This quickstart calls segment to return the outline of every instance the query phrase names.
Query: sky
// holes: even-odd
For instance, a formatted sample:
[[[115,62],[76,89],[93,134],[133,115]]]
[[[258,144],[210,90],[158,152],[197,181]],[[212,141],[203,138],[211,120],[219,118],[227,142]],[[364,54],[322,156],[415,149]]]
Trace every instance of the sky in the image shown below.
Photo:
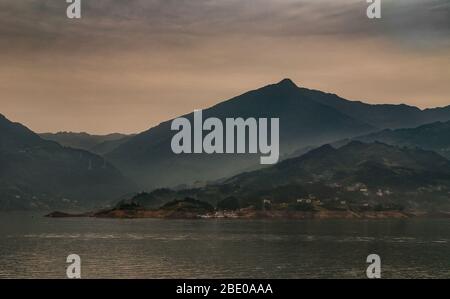
[[[360,100],[370,103],[404,103],[422,108],[450,105],[450,0],[382,0],[382,19],[371,20],[366,17],[367,2],[363,0],[82,0],[82,19],[66,18],[66,0],[0,0],[0,113],[14,121],[20,122],[37,132],[69,131],[102,134],[115,132],[134,133],[143,131],[161,122],[196,109],[205,108],[250,90],[289,78],[300,86],[334,93],[351,100]]]

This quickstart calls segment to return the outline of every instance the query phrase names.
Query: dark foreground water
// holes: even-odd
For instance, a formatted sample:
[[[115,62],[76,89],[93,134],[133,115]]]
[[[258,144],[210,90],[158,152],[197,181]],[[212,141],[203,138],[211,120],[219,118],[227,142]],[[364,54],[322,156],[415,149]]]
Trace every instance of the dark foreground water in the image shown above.
[[[341,220],[309,221],[177,220],[160,220],[148,219],[142,220],[78,219],[43,219],[42,214],[18,213],[0,213],[0,278],[66,278],[66,257],[74,252],[82,257],[82,278],[365,278],[366,259],[369,254],[376,253],[382,257],[382,277],[387,278],[450,278],[450,221],[433,219],[357,221]]]

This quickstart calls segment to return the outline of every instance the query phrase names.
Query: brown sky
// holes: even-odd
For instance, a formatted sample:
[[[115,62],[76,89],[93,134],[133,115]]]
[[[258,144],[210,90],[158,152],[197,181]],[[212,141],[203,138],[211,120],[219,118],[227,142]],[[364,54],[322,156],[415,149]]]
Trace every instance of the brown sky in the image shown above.
[[[366,1],[362,0],[147,0],[84,0],[82,20],[70,20],[65,17],[65,0],[0,0],[0,112],[15,121],[21,122],[38,132],[53,131],[86,131],[92,133],[122,132],[127,133],[142,131],[164,120],[200,108],[206,107],[239,94],[289,77],[301,86],[336,93],[346,98],[374,103],[406,103],[424,108],[450,105],[450,0],[384,0],[382,20],[369,20],[365,17]]]

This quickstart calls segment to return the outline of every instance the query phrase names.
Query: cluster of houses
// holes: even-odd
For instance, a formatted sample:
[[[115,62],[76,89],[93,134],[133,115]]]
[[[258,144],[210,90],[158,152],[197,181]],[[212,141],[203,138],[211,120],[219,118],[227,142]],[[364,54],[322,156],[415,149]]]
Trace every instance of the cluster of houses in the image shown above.
[[[351,195],[345,196],[346,195],[339,196],[339,191],[336,197],[330,199],[318,198],[315,194],[310,194],[307,196],[298,197],[295,201],[296,204],[301,205],[305,207],[309,206],[314,209],[318,209],[322,208],[327,209],[347,209],[352,208],[363,209],[367,209],[377,204],[376,197],[383,201],[394,193],[388,189],[380,189],[370,190],[364,183],[357,183],[345,187],[338,184],[332,185],[335,187],[347,192],[362,194],[368,200],[361,200],[353,201]],[[264,198],[261,200],[263,210],[271,210],[272,208],[281,209],[289,208],[293,203],[274,203],[272,199]],[[237,218],[238,214],[236,213],[246,210],[242,209],[238,211],[217,211],[213,214],[203,217],[218,218]]]
[[[345,190],[349,192],[358,192],[368,198],[371,194],[379,198],[387,197],[393,194],[392,190],[386,189],[387,190],[378,189],[374,192],[370,191],[366,185],[362,183],[358,183],[345,187]],[[306,198],[299,198],[296,200],[297,204],[302,204],[309,205],[317,207],[323,206],[325,204],[319,199],[317,199],[314,195],[310,195]],[[344,200],[339,197],[335,197],[333,200],[333,206],[339,206],[343,208],[348,206],[349,204],[347,200]],[[359,203],[358,202],[358,206],[363,208],[367,208],[371,205],[366,201],[364,201]],[[339,184],[335,183],[332,187],[330,184],[330,187],[341,188],[343,187]]]

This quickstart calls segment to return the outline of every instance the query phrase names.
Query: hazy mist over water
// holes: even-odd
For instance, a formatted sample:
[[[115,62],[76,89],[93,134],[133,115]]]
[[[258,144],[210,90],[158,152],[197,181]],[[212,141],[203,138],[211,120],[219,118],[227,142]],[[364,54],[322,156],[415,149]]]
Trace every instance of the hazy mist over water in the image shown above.
[[[0,218],[0,278],[66,278],[66,257],[73,252],[81,256],[82,278],[284,278],[365,278],[366,258],[369,254],[376,253],[382,257],[382,278],[450,278],[450,224],[449,220],[429,219],[387,220],[365,221],[361,220],[292,221],[254,220],[159,220],[153,219],[123,220],[79,218],[69,219],[48,219],[37,213],[1,213]]]

